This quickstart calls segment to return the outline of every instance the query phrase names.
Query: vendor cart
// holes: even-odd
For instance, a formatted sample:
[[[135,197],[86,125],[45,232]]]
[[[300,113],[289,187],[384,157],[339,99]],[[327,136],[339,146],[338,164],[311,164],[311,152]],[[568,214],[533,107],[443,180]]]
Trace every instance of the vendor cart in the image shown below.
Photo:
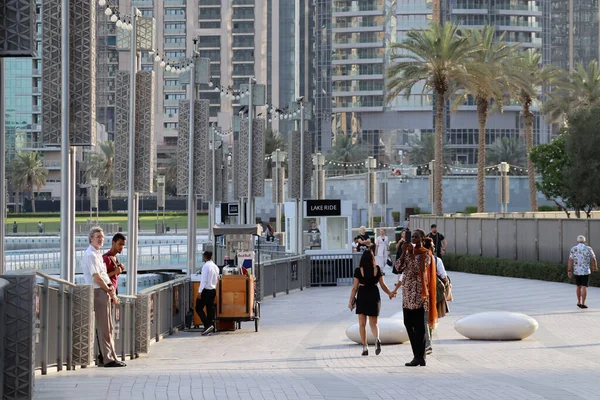
[[[215,260],[224,260],[224,264],[217,288],[216,326],[219,330],[241,328],[241,322],[248,321],[254,321],[256,333],[258,331],[260,316],[260,304],[257,300],[256,287],[257,264],[259,259],[259,248],[254,249],[255,238],[261,235],[260,225],[217,225],[213,227],[215,248]],[[216,244],[222,241],[222,245]]]

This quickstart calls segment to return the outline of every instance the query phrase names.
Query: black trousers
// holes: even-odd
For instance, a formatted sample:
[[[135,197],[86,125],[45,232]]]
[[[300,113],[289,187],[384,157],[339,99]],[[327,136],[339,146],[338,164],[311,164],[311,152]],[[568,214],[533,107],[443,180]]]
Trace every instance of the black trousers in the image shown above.
[[[426,336],[424,320],[425,316],[425,312],[423,306],[421,308],[414,310],[403,308],[404,323],[407,330],[414,357],[415,359],[420,360],[425,359],[425,346]]]
[[[203,289],[201,296],[197,298],[196,303],[196,311],[202,321],[205,328],[211,327],[214,323],[215,309],[215,305],[216,289]],[[206,314],[204,311],[204,307],[206,307]]]

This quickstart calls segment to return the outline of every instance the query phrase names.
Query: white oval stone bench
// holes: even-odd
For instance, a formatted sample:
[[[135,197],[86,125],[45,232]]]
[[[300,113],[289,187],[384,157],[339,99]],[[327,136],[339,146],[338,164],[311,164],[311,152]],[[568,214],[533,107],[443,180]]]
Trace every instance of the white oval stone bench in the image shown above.
[[[379,318],[378,322],[381,344],[398,344],[409,341],[408,335],[402,319],[390,318]],[[361,345],[361,342],[358,323],[354,324],[349,326],[346,330],[346,336],[351,340]],[[367,343],[371,345],[375,344],[375,339],[372,334],[370,327],[367,322],[366,331],[367,329]]]
[[[462,335],[473,340],[522,340],[532,335],[538,328],[538,322],[534,319],[524,314],[510,312],[496,311],[494,312],[483,312],[467,316],[457,321],[454,326],[455,330]]]

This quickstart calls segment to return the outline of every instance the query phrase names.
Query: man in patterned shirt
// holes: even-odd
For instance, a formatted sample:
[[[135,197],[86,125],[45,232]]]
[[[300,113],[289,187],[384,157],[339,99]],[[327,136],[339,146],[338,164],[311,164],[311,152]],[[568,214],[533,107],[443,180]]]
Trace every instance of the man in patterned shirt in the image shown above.
[[[577,287],[576,291],[578,300],[577,306],[580,308],[585,309],[589,306],[585,305],[587,294],[587,290],[589,282],[589,276],[591,273],[591,267],[594,272],[598,272],[597,261],[593,249],[585,244],[586,240],[585,236],[579,235],[577,239],[578,244],[571,248],[568,265],[568,275],[571,279],[574,273]]]

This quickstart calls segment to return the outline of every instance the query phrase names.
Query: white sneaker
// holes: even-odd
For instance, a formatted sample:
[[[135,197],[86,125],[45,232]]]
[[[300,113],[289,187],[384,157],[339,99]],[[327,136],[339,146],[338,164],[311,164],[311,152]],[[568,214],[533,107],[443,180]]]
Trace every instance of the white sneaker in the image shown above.
[[[210,326],[204,330],[201,334],[203,336],[205,336],[214,331],[214,326],[210,325],[212,326]]]

